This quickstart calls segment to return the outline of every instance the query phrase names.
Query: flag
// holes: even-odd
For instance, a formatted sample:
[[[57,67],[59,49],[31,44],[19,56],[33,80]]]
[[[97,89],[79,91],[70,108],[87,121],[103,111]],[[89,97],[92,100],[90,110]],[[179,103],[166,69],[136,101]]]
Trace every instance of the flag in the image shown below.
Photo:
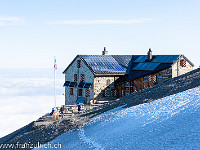
[[[54,65],[54,69],[57,70],[56,58],[55,57]]]

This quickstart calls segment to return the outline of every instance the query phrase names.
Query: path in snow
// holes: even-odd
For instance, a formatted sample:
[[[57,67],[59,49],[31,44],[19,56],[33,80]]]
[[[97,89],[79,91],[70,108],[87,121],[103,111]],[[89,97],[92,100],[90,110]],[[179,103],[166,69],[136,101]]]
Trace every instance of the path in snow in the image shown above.
[[[79,138],[85,143],[90,145],[90,148],[94,148],[96,150],[103,150],[104,148],[93,140],[89,138],[88,139],[85,135],[85,131],[83,127],[82,129],[79,130]]]

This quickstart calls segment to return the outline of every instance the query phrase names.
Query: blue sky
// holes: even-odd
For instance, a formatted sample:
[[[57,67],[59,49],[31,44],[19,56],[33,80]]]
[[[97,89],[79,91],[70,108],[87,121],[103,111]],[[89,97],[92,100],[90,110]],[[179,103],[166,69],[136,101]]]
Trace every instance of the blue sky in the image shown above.
[[[102,0],[61,0],[57,1],[53,0],[0,0],[0,68],[51,68],[53,65],[53,59],[56,55],[59,68],[65,68],[73,59],[78,54],[101,54],[103,47],[107,47],[109,54],[146,54],[149,48],[153,49],[153,54],[184,54],[198,67],[200,64],[199,60],[200,50],[200,2],[199,0],[170,0],[166,1],[162,0]]]

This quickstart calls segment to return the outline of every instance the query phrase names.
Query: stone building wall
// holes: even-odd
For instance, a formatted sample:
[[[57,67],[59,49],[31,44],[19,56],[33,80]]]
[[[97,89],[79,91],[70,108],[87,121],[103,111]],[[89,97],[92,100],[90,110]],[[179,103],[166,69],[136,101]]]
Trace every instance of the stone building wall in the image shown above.
[[[172,67],[169,68],[161,71],[160,70],[159,74],[162,75],[162,79],[164,82],[164,80],[172,78]]]
[[[92,84],[90,91],[90,95],[91,96],[87,97],[87,101],[92,100],[94,97],[94,75],[91,71],[79,57],[77,57],[77,58],[74,62],[68,69],[65,73],[65,81],[74,81],[74,74],[77,74],[77,78],[78,84],[80,81],[80,75],[83,74],[84,74],[85,80],[85,82],[91,82]],[[65,87],[65,105],[68,105],[75,104],[77,99],[78,94],[77,87],[77,86],[73,88],[73,95],[70,95],[70,87]],[[80,60],[81,62],[81,67],[79,68],[77,68],[77,60]],[[87,89],[82,89],[83,91],[83,97],[85,97],[85,90]]]
[[[114,85],[115,79],[115,77],[95,77],[94,80],[94,99],[98,100],[102,100],[111,99],[116,98],[114,97],[112,91],[113,93],[115,89]],[[105,93],[106,91],[106,95],[105,97]]]

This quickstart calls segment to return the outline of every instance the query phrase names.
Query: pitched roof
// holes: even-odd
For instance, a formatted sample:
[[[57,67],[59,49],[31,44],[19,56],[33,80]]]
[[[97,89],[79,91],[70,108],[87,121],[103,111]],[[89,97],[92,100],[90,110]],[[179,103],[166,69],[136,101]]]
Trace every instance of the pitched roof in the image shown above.
[[[125,74],[126,70],[131,59],[131,56],[133,55],[80,55],[80,56],[93,71],[96,74],[117,74],[121,75]]]
[[[153,55],[151,60],[150,61],[147,59],[147,55],[134,55],[131,60],[129,64],[129,66],[124,77],[117,80],[117,83],[124,81],[126,81],[132,79],[139,78],[139,77],[154,73],[168,68],[178,59],[180,55]]]
[[[180,56],[178,55],[153,55],[151,60],[150,61],[147,59],[147,55],[133,55],[133,56],[129,64],[129,66],[126,72],[126,74],[128,74],[132,71],[152,71],[156,69],[158,66],[161,69],[166,69],[160,66],[164,66],[160,64],[173,64],[173,62]]]
[[[181,55],[153,55],[151,61],[147,60],[147,55],[77,55],[76,57],[65,70],[63,73],[65,73],[67,70],[76,59],[78,56],[82,60],[95,75],[122,75],[126,74],[127,75],[122,78],[118,80],[127,80],[136,78],[155,72],[169,68],[180,56],[182,56],[192,65],[193,65],[185,56]]]

